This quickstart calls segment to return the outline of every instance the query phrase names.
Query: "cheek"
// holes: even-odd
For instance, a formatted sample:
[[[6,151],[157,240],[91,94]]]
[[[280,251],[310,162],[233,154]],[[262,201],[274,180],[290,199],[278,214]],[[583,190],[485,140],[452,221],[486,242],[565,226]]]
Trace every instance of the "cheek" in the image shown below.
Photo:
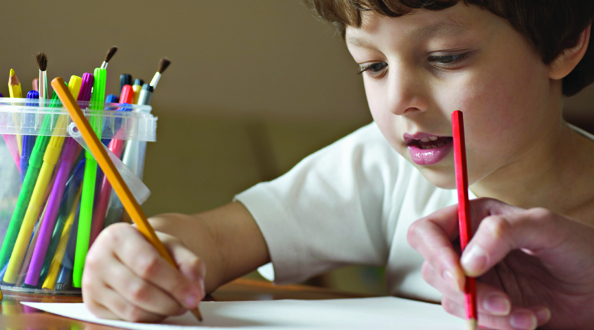
[[[371,114],[375,122],[386,139],[397,151],[400,146],[397,142],[399,139],[398,133],[395,124],[396,115],[387,110],[386,97],[386,92],[381,85],[375,82],[369,82],[365,81],[365,90]]]
[[[530,134],[529,128],[542,117],[542,113],[546,108],[546,104],[542,101],[547,99],[548,88],[546,72],[538,65],[528,65],[523,67],[519,65],[497,72],[485,72],[479,76],[470,78],[465,84],[466,88],[457,94],[457,102],[465,113],[465,120],[467,117],[468,136],[477,135],[483,138],[488,137],[500,139],[515,138]],[[490,77],[485,79],[481,77]]]
[[[457,104],[464,113],[466,136],[466,142],[469,161],[477,171],[473,181],[499,167],[504,166],[527,150],[538,136],[542,134],[541,130],[548,126],[551,116],[546,115],[549,89],[546,73],[539,64],[523,65],[516,65],[511,67],[495,66],[500,71],[483,72],[475,77],[469,78],[453,96],[454,100],[450,99],[451,104]]]

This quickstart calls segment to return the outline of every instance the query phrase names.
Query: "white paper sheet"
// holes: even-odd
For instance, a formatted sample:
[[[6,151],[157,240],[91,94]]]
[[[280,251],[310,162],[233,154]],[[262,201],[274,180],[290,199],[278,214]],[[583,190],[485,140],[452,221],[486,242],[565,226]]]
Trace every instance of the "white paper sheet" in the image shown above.
[[[465,321],[447,314],[440,306],[392,297],[322,300],[285,300],[229,302],[204,302],[199,305],[205,322],[199,323],[190,312],[182,316],[170,317],[160,324],[146,324],[100,319],[92,315],[84,304],[48,303],[36,303],[22,302],[22,304],[66,317],[88,322],[129,329],[148,330],[183,330],[211,328],[235,330],[242,329],[259,330],[302,329],[348,329],[451,330],[465,329]]]

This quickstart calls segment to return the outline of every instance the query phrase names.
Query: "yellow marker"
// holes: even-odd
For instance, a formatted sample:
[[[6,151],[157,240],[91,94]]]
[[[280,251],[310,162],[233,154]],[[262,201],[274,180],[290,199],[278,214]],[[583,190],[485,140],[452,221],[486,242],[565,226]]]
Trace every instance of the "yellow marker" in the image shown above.
[[[70,211],[62,232],[58,246],[53,259],[52,260],[47,276],[43,284],[42,289],[54,291],[57,278],[59,271],[67,246],[70,236],[72,233],[72,228],[74,221],[76,217],[76,212],[79,204],[81,193],[80,189]]]
[[[92,154],[103,171],[106,177],[111,184],[113,189],[121,201],[125,209],[140,232],[159,253],[160,255],[174,267],[178,268],[171,256],[163,244],[159,239],[148,221],[146,216],[108,155],[96,134],[94,132],[89,122],[85,117],[77,103],[69,91],[62,78],[58,78],[53,79],[51,84],[54,89],[73,120]],[[201,321],[202,317],[198,308],[190,311]]]
[[[132,103],[134,104],[138,104],[139,95],[141,90],[142,90],[142,85],[133,85],[132,87],[134,92],[133,101]]]
[[[20,82],[14,70],[11,67],[10,71],[9,80],[8,84],[9,92],[11,98],[22,98],[22,90]],[[19,158],[22,153],[22,135],[18,134],[16,136],[19,154]],[[18,127],[18,119],[17,114],[14,114],[13,117],[16,126]]]
[[[18,273],[22,265],[31,237],[32,232],[37,219],[55,166],[59,158],[65,137],[52,136],[47,146],[43,159],[43,163],[36,182],[16,241],[3,279],[5,283],[15,284],[18,278]],[[82,81],[82,77],[72,76],[71,81],[71,93],[78,95]],[[62,124],[62,128],[57,125],[56,129],[65,129],[68,117],[63,115],[58,118],[57,124]]]

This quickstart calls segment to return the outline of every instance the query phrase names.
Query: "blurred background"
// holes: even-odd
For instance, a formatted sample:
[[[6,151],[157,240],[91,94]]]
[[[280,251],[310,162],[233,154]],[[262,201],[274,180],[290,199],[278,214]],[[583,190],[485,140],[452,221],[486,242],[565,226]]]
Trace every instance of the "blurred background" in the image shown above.
[[[343,41],[331,26],[316,20],[300,0],[159,1],[155,0],[51,1],[35,1],[4,3],[0,28],[3,32],[0,71],[6,74],[14,67],[26,94],[38,72],[35,56],[40,51],[48,55],[48,77],[79,75],[100,66],[109,47],[115,45],[120,49],[109,64],[107,93],[117,93],[120,74],[126,73],[149,82],[156,70],[160,58],[166,56],[173,62],[163,76],[153,98],[153,114],[158,117],[157,143],[149,143],[144,180],[153,193],[143,207],[148,216],[168,212],[195,213],[229,203],[234,195],[263,180],[270,180],[287,171],[301,159],[371,121],[358,68],[348,53]],[[347,291],[380,294],[385,293],[382,268],[349,267],[312,279],[308,283]],[[590,88],[566,101],[566,116],[569,121],[592,132],[594,128],[594,113],[590,110],[594,100],[594,90]],[[7,84],[0,84],[0,92],[8,96]],[[259,278],[254,272],[248,277]]]

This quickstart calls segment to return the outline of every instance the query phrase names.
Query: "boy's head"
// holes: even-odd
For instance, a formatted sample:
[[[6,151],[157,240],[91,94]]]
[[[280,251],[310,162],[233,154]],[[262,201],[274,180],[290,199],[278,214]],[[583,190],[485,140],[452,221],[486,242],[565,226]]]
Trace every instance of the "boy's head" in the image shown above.
[[[389,143],[401,154],[415,165],[427,179],[438,187],[454,188],[450,115],[453,110],[462,110],[465,115],[467,157],[469,166],[469,183],[517,184],[528,172],[545,163],[561,148],[562,96],[575,94],[592,81],[594,61],[589,45],[591,20],[594,10],[594,1],[478,0],[470,1],[402,0],[306,0],[319,16],[335,24],[343,34],[349,51],[360,67],[372,116]]]
[[[373,12],[390,17],[398,17],[408,14],[416,9],[424,9],[436,11],[449,8],[460,2],[481,7],[505,19],[532,44],[544,63],[549,64],[566,48],[574,44],[582,31],[592,22],[594,10],[594,1],[581,0],[443,0],[304,0],[317,16],[333,24],[344,37],[347,26],[358,27],[362,25],[364,16]],[[563,80],[563,95],[572,96],[594,81],[594,47],[593,42],[577,68]]]

